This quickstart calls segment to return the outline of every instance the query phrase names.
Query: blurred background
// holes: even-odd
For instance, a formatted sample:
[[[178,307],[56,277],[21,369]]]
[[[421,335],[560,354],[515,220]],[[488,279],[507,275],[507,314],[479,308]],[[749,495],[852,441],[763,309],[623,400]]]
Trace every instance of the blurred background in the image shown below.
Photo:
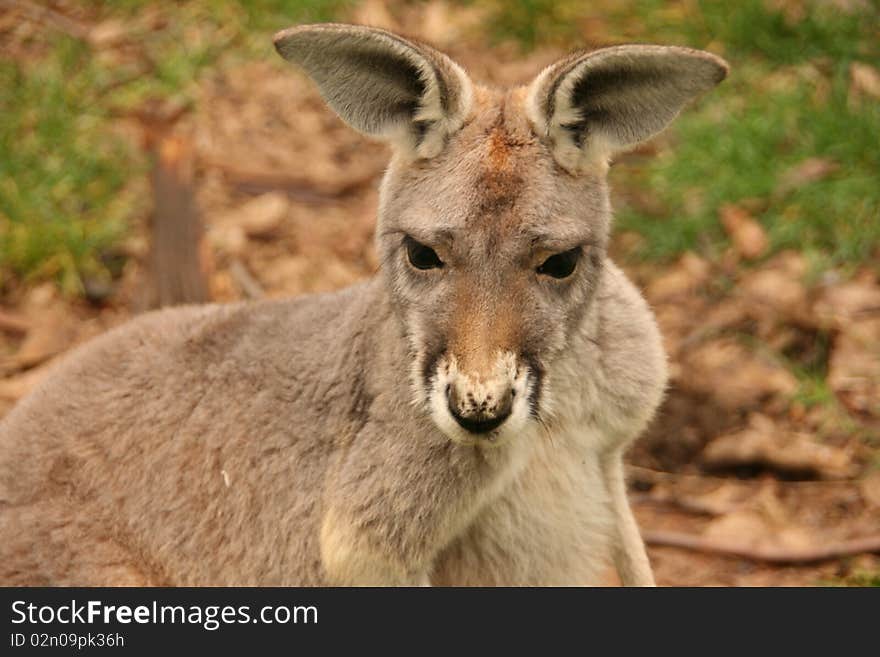
[[[872,0],[612,1],[320,0],[60,1],[0,0],[0,416],[38,382],[52,362],[73,346],[148,309],[167,304],[283,296],[340,288],[377,271],[372,239],[379,179],[388,156],[384,147],[358,137],[325,108],[311,85],[271,49],[272,32],[299,22],[341,20],[385,27],[429,41],[461,61],[476,80],[495,85],[524,83],[568,50],[639,41],[686,45],[722,54],[733,66],[728,80],[681,116],[668,132],[615,162],[611,172],[616,220],[613,255],[645,292],[661,323],[673,371],[668,398],[650,430],[629,455],[631,494],[661,585],[880,585],[880,128],[880,7]]]

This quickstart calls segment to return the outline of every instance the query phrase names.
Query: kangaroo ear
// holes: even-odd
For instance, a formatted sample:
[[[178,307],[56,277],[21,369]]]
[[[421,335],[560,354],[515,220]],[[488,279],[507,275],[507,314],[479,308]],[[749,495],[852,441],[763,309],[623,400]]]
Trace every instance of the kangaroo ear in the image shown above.
[[[527,113],[537,133],[552,140],[556,160],[573,174],[597,163],[606,163],[614,153],[631,147],[663,130],[677,115],[686,103],[713,87],[726,77],[728,66],[724,60],[707,52],[678,47],[630,45],[607,48],[586,54],[574,55],[548,67],[531,84],[528,90]]]
[[[325,101],[348,124],[365,134],[390,141],[396,148],[418,157],[434,157],[442,149],[448,136],[460,128],[470,110],[472,91],[470,80],[461,67],[441,53],[383,30],[361,26],[337,24],[320,24],[293,27],[275,34],[274,45],[282,57],[301,66],[316,83]]]

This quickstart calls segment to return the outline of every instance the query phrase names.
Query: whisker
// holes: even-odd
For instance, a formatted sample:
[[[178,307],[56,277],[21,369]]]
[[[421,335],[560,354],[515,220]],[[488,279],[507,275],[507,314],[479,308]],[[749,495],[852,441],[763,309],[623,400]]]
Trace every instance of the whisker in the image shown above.
[[[547,423],[542,416],[538,412],[534,412],[533,416],[538,423],[542,429],[547,439],[551,445],[555,446],[553,435]]]

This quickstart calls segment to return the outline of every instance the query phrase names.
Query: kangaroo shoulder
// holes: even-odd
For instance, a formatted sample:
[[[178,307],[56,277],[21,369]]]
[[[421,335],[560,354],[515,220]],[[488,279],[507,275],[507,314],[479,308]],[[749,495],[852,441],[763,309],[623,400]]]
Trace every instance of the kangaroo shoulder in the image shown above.
[[[667,383],[667,363],[661,335],[649,306],[636,287],[616,265],[608,261],[596,300],[597,316],[592,332],[600,367],[598,384],[607,405],[609,417],[618,417],[621,425],[636,422],[640,431],[661,401]]]

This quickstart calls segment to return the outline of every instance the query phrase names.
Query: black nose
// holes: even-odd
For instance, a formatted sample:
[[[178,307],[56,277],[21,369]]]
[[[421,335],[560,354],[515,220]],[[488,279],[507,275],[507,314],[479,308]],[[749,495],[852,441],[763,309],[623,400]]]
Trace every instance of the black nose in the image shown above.
[[[499,399],[494,399],[490,396],[478,402],[472,395],[467,395],[462,399],[456,391],[454,386],[450,386],[447,390],[447,399],[449,408],[453,417],[460,426],[471,433],[480,434],[487,433],[501,426],[511,414],[513,403],[513,391],[509,390]]]

